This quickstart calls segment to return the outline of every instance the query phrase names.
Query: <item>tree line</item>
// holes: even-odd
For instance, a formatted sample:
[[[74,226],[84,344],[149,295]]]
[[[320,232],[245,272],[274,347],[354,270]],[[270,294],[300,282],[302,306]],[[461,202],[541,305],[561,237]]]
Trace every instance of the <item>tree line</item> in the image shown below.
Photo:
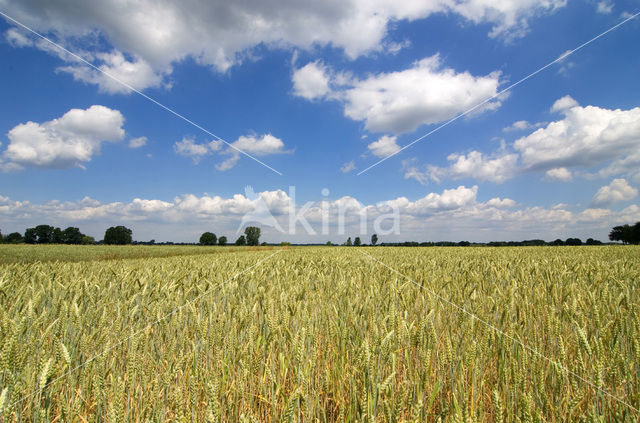
[[[250,246],[255,246],[260,245],[259,240],[261,233],[261,229],[258,227],[250,226],[245,228],[244,235],[242,235],[235,241],[234,245],[239,246],[249,245]],[[226,236],[221,236],[218,238],[213,232],[204,232],[199,239],[199,244],[208,246],[215,245],[220,245],[222,246],[226,245],[228,241]]]
[[[43,224],[26,229],[24,233],[14,232],[4,236],[0,233],[0,242],[16,244],[20,243],[33,244],[58,244],[81,245],[87,245],[96,244],[95,238],[82,233],[78,227],[68,227],[63,229],[49,225]],[[132,243],[132,230],[123,226],[116,226],[106,229],[104,238],[100,243],[109,244],[118,244],[123,245]]]
[[[25,229],[24,235],[16,231],[5,236],[0,232],[0,243],[55,244],[67,244],[83,245],[97,244],[93,237],[84,234],[76,227],[68,227],[64,230],[50,225],[40,225]],[[384,246],[543,246],[603,245],[601,241],[589,238],[584,242],[578,238],[568,238],[565,240],[559,239],[549,242],[539,239],[519,241],[495,241],[484,243],[472,243],[468,241],[453,242],[449,241],[427,242],[406,241],[402,242],[384,242],[379,245]],[[610,241],[636,245],[640,244],[640,221],[632,225],[627,224],[613,227],[608,236]],[[104,239],[98,243],[114,245],[134,244],[132,237],[132,230],[122,225],[108,228],[105,232]],[[235,241],[234,245],[241,246],[254,246],[261,245],[259,241],[261,231],[260,227],[250,226],[245,228],[244,233]],[[226,236],[217,237],[215,233],[205,232],[201,235],[198,244],[203,245],[218,245],[223,246],[229,244]],[[349,238],[341,245],[350,246],[364,246],[360,237],[355,237],[353,241]],[[372,234],[370,246],[378,245],[378,234]],[[136,242],[136,244],[155,244],[155,240],[145,243]],[[281,244],[291,245],[288,241]],[[330,241],[325,245],[333,245]],[[165,244],[174,244],[170,242]]]

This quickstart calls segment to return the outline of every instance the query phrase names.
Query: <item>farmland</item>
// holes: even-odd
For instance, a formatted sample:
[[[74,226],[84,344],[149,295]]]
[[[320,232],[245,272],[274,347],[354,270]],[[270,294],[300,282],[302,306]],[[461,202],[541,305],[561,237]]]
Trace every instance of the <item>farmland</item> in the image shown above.
[[[314,247],[283,250],[214,249],[204,254],[166,254],[161,257],[136,257],[136,253],[99,259],[77,257],[66,247],[51,247],[36,260],[7,260],[0,267],[0,380],[2,421],[122,422],[127,421],[295,422],[542,421],[637,421],[640,404],[640,247],[593,247],[461,248],[374,248]]]

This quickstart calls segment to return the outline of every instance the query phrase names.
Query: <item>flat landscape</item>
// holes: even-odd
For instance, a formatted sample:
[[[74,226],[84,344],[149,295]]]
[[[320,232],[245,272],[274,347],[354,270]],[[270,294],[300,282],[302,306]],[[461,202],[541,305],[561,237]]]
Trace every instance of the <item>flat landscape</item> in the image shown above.
[[[311,247],[287,249],[215,248],[201,255],[173,246],[156,258],[142,247],[126,247],[111,259],[89,260],[91,247],[38,247],[39,261],[3,259],[0,266],[1,420],[13,422],[39,421],[72,422],[176,421],[247,422],[390,422],[637,421],[640,404],[640,250],[639,246],[482,248],[399,248]],[[19,256],[25,247],[2,246],[2,257]]]

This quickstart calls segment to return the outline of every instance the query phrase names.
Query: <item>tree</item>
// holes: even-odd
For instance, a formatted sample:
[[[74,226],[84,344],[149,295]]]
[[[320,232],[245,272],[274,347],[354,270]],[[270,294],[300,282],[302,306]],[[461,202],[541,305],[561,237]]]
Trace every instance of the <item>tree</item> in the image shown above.
[[[346,242],[346,246],[352,246],[351,236],[350,238],[349,236]]]
[[[49,225],[39,225],[35,227],[35,234],[37,238],[36,242],[40,244],[46,244],[54,242],[54,232],[55,228]]]
[[[360,237],[356,237],[353,244],[355,246],[360,246],[362,245]]]
[[[87,245],[91,245],[95,244],[95,240],[94,238],[90,236],[84,235],[82,238],[82,244]]]
[[[332,242],[331,241],[327,241],[326,246],[332,246]]]
[[[378,241],[378,237],[377,234],[374,233],[371,237],[371,245],[374,246],[376,245]]]
[[[227,243],[227,237],[225,236],[221,236],[218,240],[218,244],[222,246],[225,246]]]
[[[582,245],[582,241],[578,238],[569,238],[565,241],[565,245],[570,246],[577,246]]]
[[[557,240],[554,240],[551,244],[555,246],[562,246],[564,245],[564,241],[560,239],[555,239]]]
[[[52,234],[50,243],[59,244],[65,243],[64,242],[64,232],[59,228],[54,228]]]
[[[202,245],[216,245],[217,241],[217,237],[214,233],[208,232],[206,232],[201,235],[199,242]]]
[[[84,235],[80,232],[79,228],[75,227],[69,227],[64,230],[62,235],[63,243],[68,244],[82,244]]]
[[[35,244],[37,240],[36,231],[35,233],[35,228],[27,228],[25,231],[24,238],[24,242],[28,244]]]
[[[110,244],[123,245],[132,243],[132,230],[123,226],[118,226],[114,227],[111,227],[106,230],[104,238],[104,244]]]
[[[623,225],[614,227],[609,234],[609,239],[612,241],[620,241],[626,244],[636,244],[636,245],[640,243],[640,222],[638,222],[632,226],[628,224]]]
[[[15,244],[23,242],[23,238],[21,234],[17,232],[13,232],[4,237],[4,242],[8,243],[12,243]]]
[[[236,240],[235,245],[239,246],[243,246],[246,245],[246,239],[244,235],[242,235]]]
[[[259,244],[259,239],[261,234],[261,230],[259,227],[249,226],[250,227],[246,227],[244,232],[246,236],[246,241],[247,245],[254,246],[260,245]]]

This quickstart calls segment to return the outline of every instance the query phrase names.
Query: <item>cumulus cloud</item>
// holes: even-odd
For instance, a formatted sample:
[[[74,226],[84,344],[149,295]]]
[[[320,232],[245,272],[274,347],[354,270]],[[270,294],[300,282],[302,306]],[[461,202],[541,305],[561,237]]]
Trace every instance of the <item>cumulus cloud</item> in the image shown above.
[[[454,179],[467,177],[500,183],[521,173],[534,172],[544,172],[547,180],[570,181],[577,169],[581,169],[583,175],[606,177],[623,174],[635,179],[640,177],[638,167],[640,160],[640,107],[627,110],[601,108],[597,106],[580,106],[576,100],[568,95],[555,101],[550,112],[563,114],[564,118],[546,124],[529,134],[519,138],[510,145],[504,145],[496,153],[486,154],[476,151],[465,154],[455,152],[447,157],[452,162],[450,166],[442,168],[431,165],[421,167],[414,162],[404,164],[405,178],[415,179],[422,183],[429,179],[438,181],[446,177]],[[588,174],[583,171],[596,168],[595,174]],[[516,126],[527,126],[523,123]]]
[[[181,156],[191,158],[195,164],[198,164],[203,157],[214,153],[220,149],[222,145],[221,141],[214,140],[207,143],[197,144],[194,137],[184,137],[182,140],[174,143],[174,151]]]
[[[125,84],[139,91],[152,87],[157,87],[163,84],[163,73],[154,71],[150,64],[143,59],[138,57],[132,60],[127,60],[122,52],[116,51],[108,53],[99,53],[95,55],[95,61],[98,67],[102,72],[97,71],[83,63],[77,62],[71,65],[57,68],[57,71],[71,74],[75,80],[90,84],[94,84],[98,86],[100,92],[112,94],[126,94],[131,91]]]
[[[348,173],[356,169],[355,163],[353,160],[343,164],[340,169],[342,173]]]
[[[471,178],[481,181],[488,181],[497,183],[501,183],[513,177],[518,171],[518,155],[513,153],[500,153],[493,156],[488,156],[478,151],[472,151],[466,154],[461,154],[455,153],[448,156],[447,160],[452,163],[448,167],[426,166],[423,171],[414,163],[406,162],[404,168],[404,175],[405,179],[414,179],[423,184],[429,179],[434,181],[439,182],[446,178],[455,179]]]
[[[216,169],[220,171],[225,171],[234,167],[239,160],[242,153],[239,151],[255,156],[264,156],[276,154],[282,154],[291,152],[284,149],[284,142],[280,139],[270,134],[266,134],[261,136],[254,135],[248,136],[242,136],[232,143],[230,147],[225,150],[222,154],[230,155],[230,157],[222,162],[216,165]]]
[[[572,97],[566,96],[553,103],[552,111],[563,113],[564,119],[550,123],[545,127],[515,141],[513,146],[520,154],[524,167],[532,169],[551,169],[557,167],[567,167],[578,166],[587,167],[594,166],[619,157],[636,152],[640,146],[640,107],[628,110],[613,110],[592,106],[581,107]]]
[[[397,137],[393,136],[385,136],[387,135],[381,137],[376,141],[369,144],[367,149],[375,156],[381,158],[386,157],[399,151],[401,147],[397,143]]]
[[[366,129],[372,132],[387,132],[398,134],[414,131],[421,125],[438,123],[452,118],[497,94],[500,83],[500,72],[494,72],[485,76],[475,76],[466,71],[460,72],[444,67],[438,54],[415,62],[410,68],[401,71],[373,74],[364,79],[351,79],[336,95],[343,103],[345,116],[351,119],[364,122]],[[473,111],[477,113],[498,108],[501,104],[501,98],[496,98]]]
[[[103,142],[117,142],[124,138],[125,132],[123,128],[124,118],[120,112],[100,105],[94,105],[86,109],[71,109],[61,117],[41,123],[31,121],[18,125],[8,132],[9,143],[2,155],[3,169],[8,170],[20,169],[26,166],[61,169],[73,167],[82,167],[96,155],[100,154],[100,147]]]
[[[129,147],[134,149],[143,147],[143,146],[147,144],[148,141],[147,137],[143,136],[142,137],[132,138],[129,142]]]
[[[612,12],[613,8],[613,4],[608,1],[601,1],[597,3],[597,12],[603,14],[609,14]]]
[[[547,171],[545,173],[546,178],[549,180],[565,181],[566,182],[572,180],[572,173],[567,168],[561,167],[559,168],[554,168]]]
[[[638,193],[637,189],[629,185],[625,179],[619,178],[620,179],[615,179],[608,185],[602,187],[597,191],[592,200],[592,205],[599,206],[608,205],[625,201],[629,201],[636,197]]]
[[[494,198],[493,198],[486,202],[486,205],[499,208],[508,208],[513,207],[517,204],[514,200],[507,198],[502,199],[498,197]]]
[[[180,141],[174,143],[174,151],[181,156],[191,158],[196,165],[205,157],[216,153],[229,156],[227,159],[215,165],[216,169],[220,171],[225,171],[234,167],[239,160],[243,152],[253,156],[265,156],[269,155],[290,153],[291,151],[284,149],[285,145],[282,140],[270,134],[265,134],[260,136],[254,135],[242,136],[230,144],[226,149],[222,149],[223,145],[223,141],[215,140],[205,143],[197,143],[193,137],[185,137]]]
[[[511,125],[502,129],[505,132],[521,131],[533,129],[543,126],[547,123],[546,122],[532,123],[525,120],[520,120],[515,122]]]
[[[439,192],[431,192],[415,199],[400,197],[373,204],[363,204],[350,195],[335,199],[321,198],[306,209],[304,216],[319,234],[324,218],[329,218],[329,240],[346,239],[346,235],[361,234],[360,220],[364,215],[370,223],[396,209],[400,218],[399,233],[384,239],[431,241],[464,239],[480,241],[541,238],[591,237],[605,239],[612,225],[640,220],[640,206],[633,204],[617,212],[597,205],[583,210],[570,211],[567,205],[558,205],[549,208],[520,206],[509,198],[492,198],[486,202],[478,199],[478,187],[461,186]],[[27,227],[44,222],[60,226],[79,226],[84,232],[100,237],[106,227],[116,224],[124,224],[132,228],[136,239],[163,239],[177,241],[195,241],[201,233],[203,223],[216,221],[216,234],[234,234],[244,215],[252,212],[259,204],[265,206],[285,231],[289,231],[290,211],[300,212],[302,204],[295,204],[293,195],[280,190],[260,192],[253,196],[238,194],[228,196],[184,194],[171,200],[136,198],[130,201],[105,203],[89,198],[76,201],[52,201],[41,204],[13,200],[0,194],[0,217],[7,232],[22,231]],[[318,238],[309,237],[299,226],[295,235],[277,233],[271,228],[264,228],[264,237],[268,240],[288,240],[319,242]],[[335,234],[341,218],[345,224],[345,234]],[[322,235],[325,243],[328,236]]]
[[[321,62],[318,61],[312,62],[294,71],[292,78],[294,89],[294,94],[309,100],[321,98],[329,94],[331,90],[329,84],[330,79],[326,67]]]
[[[69,46],[87,40],[84,44],[96,46],[95,38],[102,37],[110,43],[115,50],[137,58],[129,65],[147,63],[159,74],[168,70],[173,63],[192,57],[199,63],[224,71],[244,60],[254,46],[312,48],[316,46],[331,46],[340,49],[353,59],[370,52],[383,50],[386,46],[392,52],[397,49],[396,43],[386,40],[392,23],[403,20],[412,21],[425,18],[435,13],[449,13],[476,24],[492,24],[490,36],[510,39],[526,34],[529,19],[552,12],[565,5],[566,0],[516,0],[501,2],[489,2],[485,0],[467,0],[459,1],[441,0],[409,1],[331,0],[320,2],[260,0],[250,0],[242,2],[191,0],[187,2],[158,2],[151,0],[107,0],[98,4],[81,0],[69,0],[63,3],[40,0],[11,1],[0,0],[0,5],[5,12],[40,32],[54,33],[61,42]]]

